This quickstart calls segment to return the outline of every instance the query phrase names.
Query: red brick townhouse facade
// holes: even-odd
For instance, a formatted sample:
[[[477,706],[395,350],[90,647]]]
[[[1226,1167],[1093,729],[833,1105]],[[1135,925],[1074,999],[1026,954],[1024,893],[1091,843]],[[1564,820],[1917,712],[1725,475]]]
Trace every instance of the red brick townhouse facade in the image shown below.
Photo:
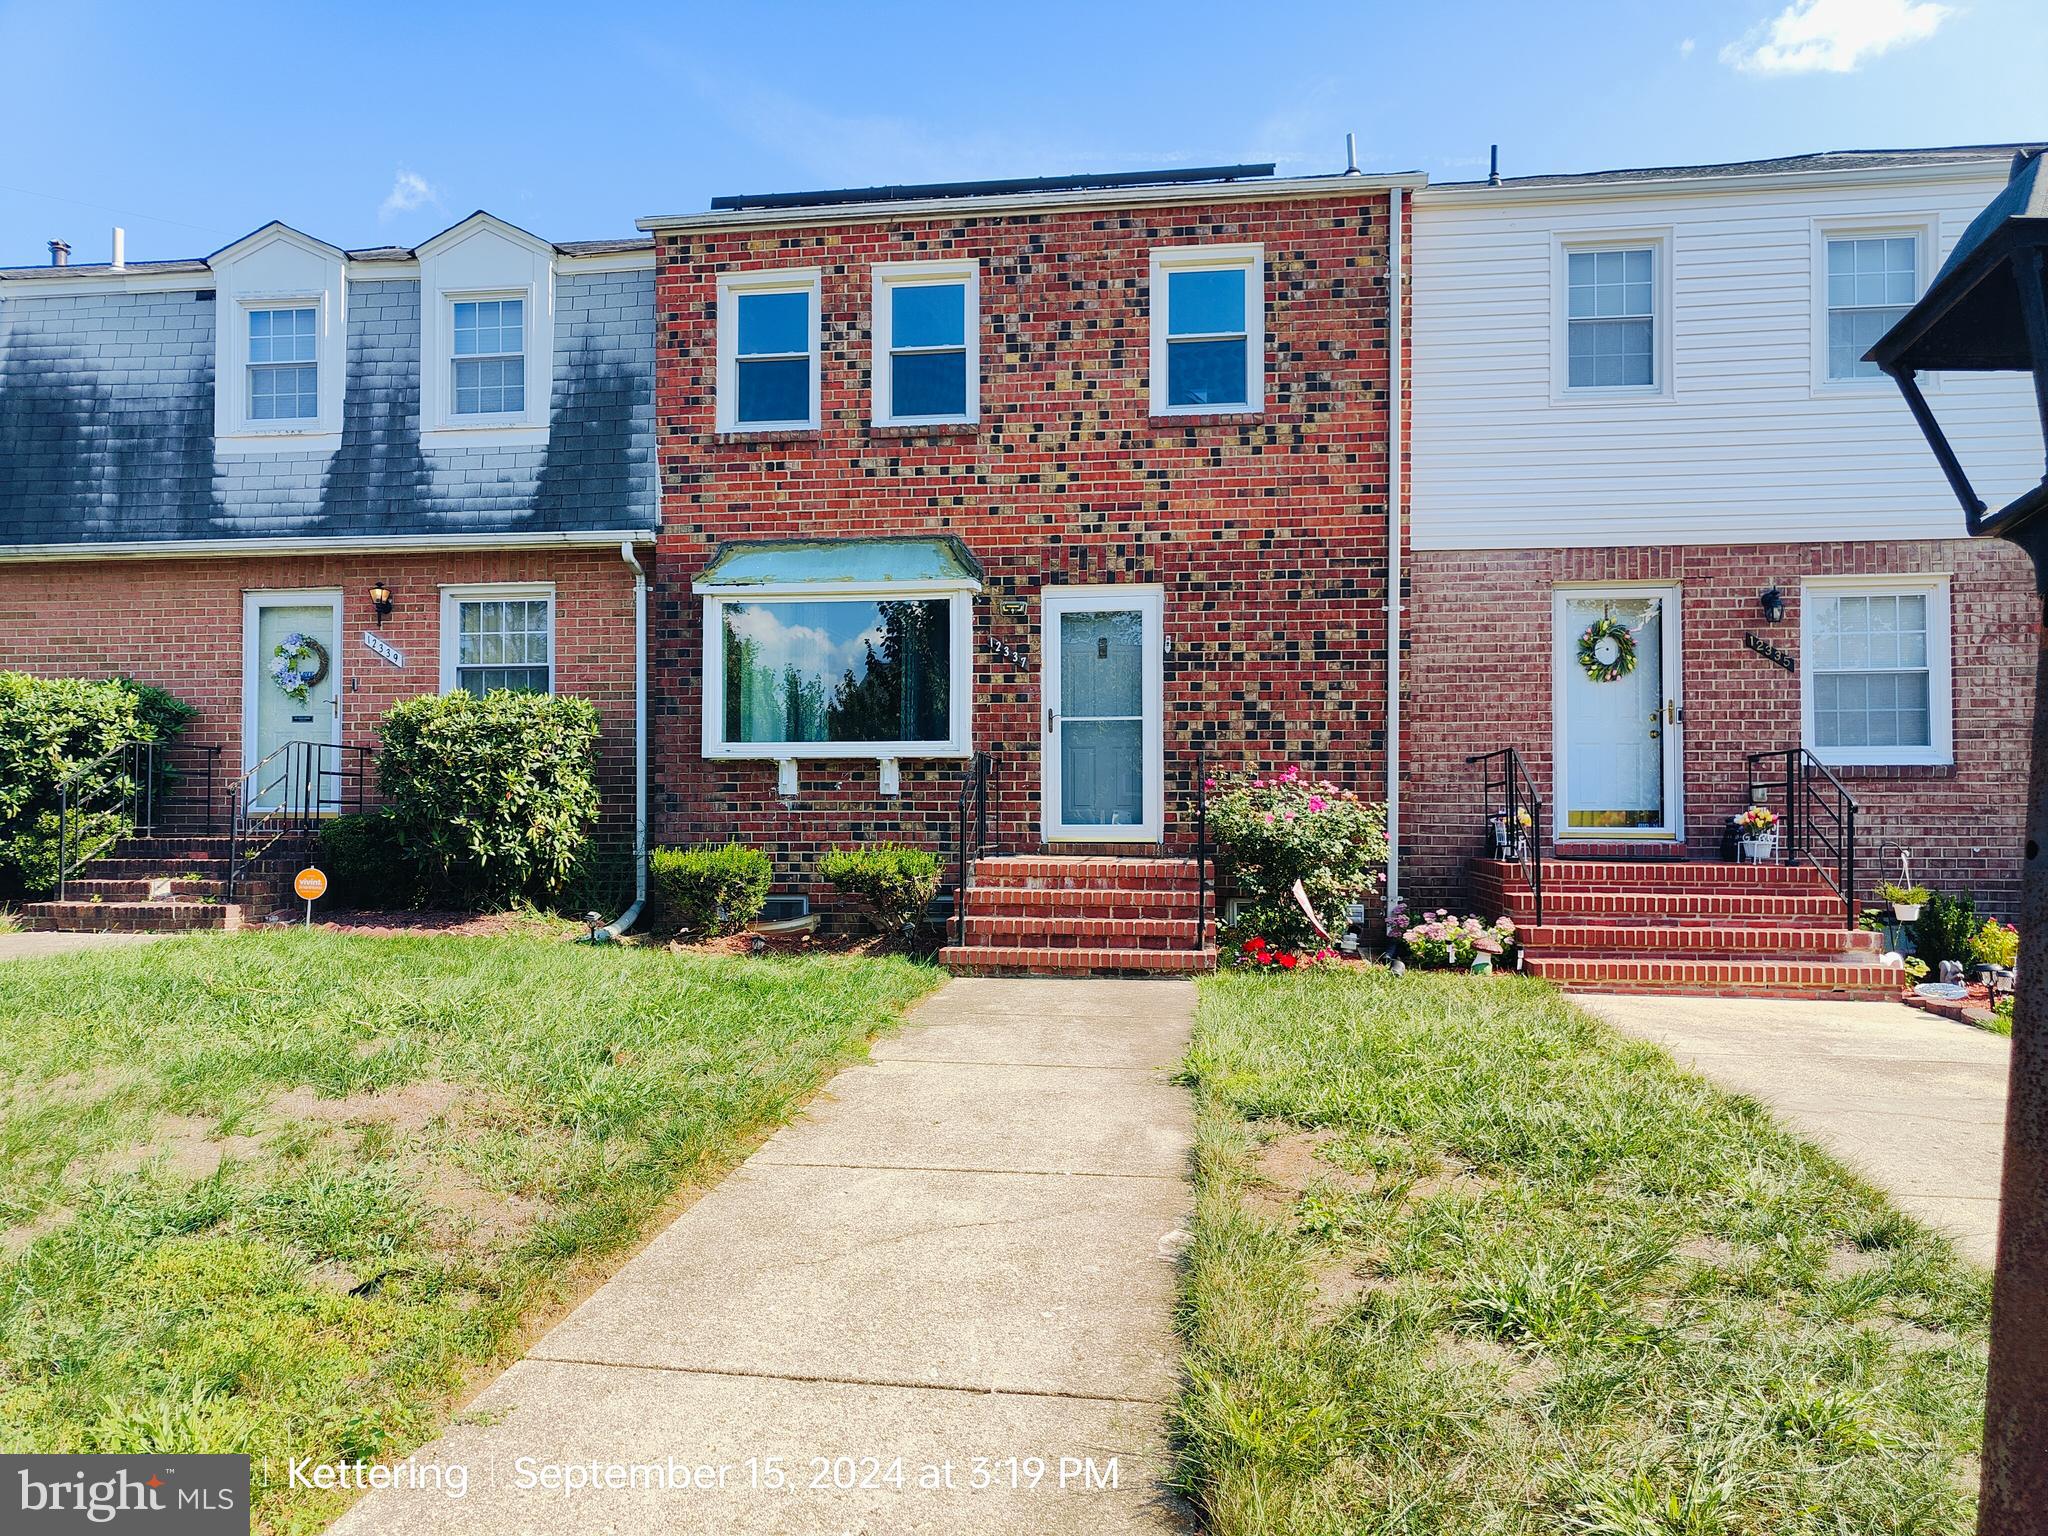
[[[1633,858],[1722,859],[1729,819],[1750,805],[1751,753],[1804,748],[1799,798],[1811,833],[1831,838],[1843,797],[1857,806],[1856,895],[1901,876],[1903,848],[1916,880],[2016,913],[2037,613],[2026,559],[2008,545],[1967,541],[1952,497],[1893,385],[1861,356],[1923,289],[1971,218],[2004,185],[2014,146],[1863,154],[1432,187],[1416,197],[1414,499],[1405,671],[1400,857],[1406,893],[1419,903],[1474,899],[1465,864],[1488,837],[1475,754],[1513,747],[1544,812],[1543,849],[1560,880]],[[1938,408],[1994,506],[2039,478],[2039,438],[2024,382],[1959,376],[1938,380]],[[1759,761],[1756,776],[1783,785],[1783,758]],[[1752,923],[1766,915],[1729,899],[1720,910]],[[1642,875],[1642,912],[1659,907],[1652,877]],[[1758,792],[1782,813],[1783,789]]]
[[[656,838],[685,843],[734,835],[770,849],[781,888],[820,894],[815,861],[825,846],[888,838],[948,851],[973,753],[990,757],[990,842],[1008,854],[1192,852],[1198,752],[1212,774],[1295,762],[1376,796],[1385,772],[1391,266],[1402,195],[1419,177],[1232,178],[1192,172],[1180,185],[1006,184],[740,200],[706,214],[642,220],[657,245],[657,425],[663,512],[652,644]]]
[[[196,799],[211,777],[217,812],[244,774],[304,741],[328,780],[327,811],[349,796],[380,716],[398,699],[457,688],[515,687],[588,696],[601,711],[606,837],[624,846],[633,833],[635,567],[652,559],[656,518],[652,406],[653,252],[645,238],[556,245],[480,212],[416,248],[343,249],[274,223],[204,259],[142,262],[44,266],[0,271],[0,668],[87,678],[122,674],[164,687],[199,708],[184,750],[185,796]],[[262,768],[247,786],[261,807],[286,794]],[[286,689],[273,673],[281,654],[306,686]]]

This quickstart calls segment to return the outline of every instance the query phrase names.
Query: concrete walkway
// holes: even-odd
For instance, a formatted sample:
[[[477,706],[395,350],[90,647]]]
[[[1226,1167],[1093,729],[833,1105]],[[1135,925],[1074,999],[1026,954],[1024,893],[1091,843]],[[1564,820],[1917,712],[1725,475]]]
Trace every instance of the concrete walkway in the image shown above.
[[[116,947],[146,942],[158,936],[152,933],[66,932],[27,932],[23,933],[0,934],[0,960],[15,958],[34,958],[85,949]]]
[[[956,979],[918,1008],[903,1031],[875,1045],[873,1062],[843,1071],[803,1116],[666,1229],[487,1390],[413,1465],[467,1468],[467,1493],[424,1488],[372,1492],[333,1528],[339,1533],[778,1533],[1153,1533],[1184,1528],[1157,1481],[1165,1468],[1164,1406],[1176,1391],[1177,1349],[1169,1317],[1189,1201],[1190,1103],[1168,1077],[1187,1042],[1195,995],[1189,982]]]
[[[1960,1252],[1986,1268],[1993,1264],[2010,1046],[2004,1038],[1894,1003],[1581,995],[1574,999],[1623,1030],[1667,1045],[1682,1064],[1771,1107],[1788,1127],[1815,1141],[1891,1195],[1901,1210],[1954,1237]]]

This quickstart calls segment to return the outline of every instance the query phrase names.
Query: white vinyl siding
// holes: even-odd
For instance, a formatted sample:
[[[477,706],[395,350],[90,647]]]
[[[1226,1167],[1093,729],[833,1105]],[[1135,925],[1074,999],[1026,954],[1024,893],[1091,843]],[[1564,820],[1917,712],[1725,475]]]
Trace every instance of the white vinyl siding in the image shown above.
[[[1825,379],[1825,239],[1927,227],[1939,232],[1919,253],[1925,270],[2004,183],[2003,160],[1974,177],[1860,186],[1816,175],[1805,187],[1752,190],[1681,189],[1625,196],[1593,185],[1537,196],[1506,188],[1417,194],[1412,285],[1413,543],[1421,549],[1500,549],[1956,538],[1964,532],[1956,501],[1894,389],[1884,382],[1831,384]],[[1566,254],[1573,249],[1640,244],[1646,229],[1666,232],[1659,286],[1662,394],[1565,389]],[[1951,374],[1936,379],[1935,405],[1987,502],[1998,506],[2040,480],[2040,434],[2026,380]]]

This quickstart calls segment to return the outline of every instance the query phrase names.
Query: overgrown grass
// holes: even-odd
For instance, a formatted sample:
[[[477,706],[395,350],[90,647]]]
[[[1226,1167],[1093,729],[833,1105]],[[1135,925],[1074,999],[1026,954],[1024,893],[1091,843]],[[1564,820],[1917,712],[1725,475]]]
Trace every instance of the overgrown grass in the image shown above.
[[[1763,1110],[1677,1069],[1661,1049],[1623,1039],[1539,982],[1370,972],[1221,976],[1205,983],[1188,1074],[1198,1093],[1197,1214],[1181,1313],[1190,1377],[1177,1414],[1181,1481],[1220,1536],[1482,1536],[1800,1536],[1966,1532],[1972,1527],[1990,1282],[1824,1155],[1778,1129]]]
[[[285,1461],[395,1455],[431,1435],[470,1373],[518,1343],[523,1326],[635,1238],[683,1186],[712,1177],[938,978],[932,970],[897,960],[715,960],[515,938],[367,938],[299,930],[193,938],[0,965],[0,1444],[17,1451],[239,1451],[256,1456],[259,1524],[280,1533],[319,1529],[337,1499],[284,1487]]]

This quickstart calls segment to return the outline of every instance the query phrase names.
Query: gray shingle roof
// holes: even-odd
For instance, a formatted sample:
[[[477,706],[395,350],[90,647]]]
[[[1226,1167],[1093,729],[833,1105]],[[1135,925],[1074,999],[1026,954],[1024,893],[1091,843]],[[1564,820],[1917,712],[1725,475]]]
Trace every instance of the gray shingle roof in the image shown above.
[[[1995,144],[1884,150],[1832,151],[1732,162],[1503,177],[1500,185],[1510,188],[1529,188],[1558,185],[1725,178],[1909,167],[2006,159],[2037,144]],[[1488,185],[1483,180],[1431,183],[1440,188],[1464,188]]]

